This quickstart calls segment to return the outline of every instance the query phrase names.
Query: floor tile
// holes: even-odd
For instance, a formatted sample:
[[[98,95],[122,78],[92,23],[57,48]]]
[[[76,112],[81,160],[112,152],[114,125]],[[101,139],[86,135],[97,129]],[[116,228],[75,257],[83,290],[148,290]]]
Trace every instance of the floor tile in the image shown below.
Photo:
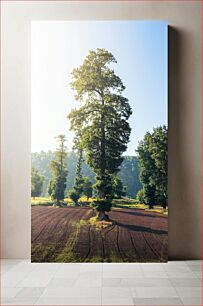
[[[120,287],[103,287],[102,290],[102,298],[129,298],[127,297],[131,296],[131,292],[130,288]]]
[[[113,272],[109,271],[104,271],[102,275],[103,275],[104,278],[142,278],[144,275],[145,274],[141,271],[130,271],[132,270],[128,271],[129,270],[120,271],[118,268],[118,270]]]
[[[85,306],[89,305],[100,306],[101,304],[101,298],[92,298],[90,297],[76,298],[77,297],[73,298],[69,297],[63,298],[57,297],[59,298],[50,298],[40,297],[35,304],[36,305],[51,305],[55,306],[62,305],[70,305],[75,306],[73,305],[78,305],[82,306],[83,305]]]
[[[52,298],[65,298],[69,297],[70,298],[74,298],[79,296],[81,298],[92,297],[97,298],[101,297],[101,288],[96,288],[96,286],[93,290],[91,287],[75,287],[77,286],[70,288],[65,288],[49,289],[45,289],[41,297]]]
[[[190,266],[193,265],[201,265],[202,264],[202,260],[186,260],[185,263]]]
[[[178,294],[181,298],[184,297],[189,297],[187,298],[194,297],[201,297],[202,295],[202,287],[176,287],[176,290]]]
[[[111,306],[111,305],[120,306],[118,305],[122,306],[127,305],[127,306],[134,305],[133,298],[129,297],[122,298],[120,297],[115,298],[117,297],[112,298],[108,297],[109,298],[103,297],[102,298],[102,305],[106,305]]]
[[[19,283],[23,281],[28,274],[26,271],[24,274],[23,270],[21,273],[16,274],[10,273],[10,271],[7,272],[9,273],[5,273],[5,275],[2,275],[1,280],[3,286],[6,287],[13,287],[18,286]],[[23,287],[22,285],[21,287]]]
[[[134,298],[134,305],[146,305],[153,306],[160,305],[164,306],[171,305],[169,306],[183,305],[183,303],[181,299],[179,298]]]
[[[147,264],[142,264],[141,267],[144,272],[164,272],[164,268],[166,264],[150,263],[145,263]]]
[[[41,296],[44,291],[45,288],[41,287],[25,287],[21,289],[19,289],[21,290],[17,293],[16,298],[29,298],[29,297],[33,298],[37,297],[38,298]]]
[[[12,298],[16,296],[21,289],[22,288],[10,287],[2,287],[1,290],[1,294],[2,298]]]
[[[163,271],[153,271],[155,272],[149,271],[144,271],[143,274],[144,277],[147,278],[163,278],[161,279],[166,278],[168,278],[168,276],[167,272]]]
[[[20,282],[18,283],[18,287],[46,287],[50,281],[53,277],[54,273],[52,272],[41,272],[43,273],[37,272],[32,272]]]
[[[78,278],[79,276],[80,271],[78,270],[79,271],[71,270],[73,271],[69,270],[65,270],[67,269],[61,270],[59,269],[54,275],[54,277],[61,278],[68,278],[72,279],[74,278]]]
[[[91,271],[84,271],[79,273],[78,277],[81,279],[101,278],[102,276],[102,272],[100,271],[93,271],[89,270]]]
[[[36,302],[38,298],[34,297],[31,297],[27,298],[13,298],[6,301],[4,305],[14,305],[12,306],[16,305],[14,306],[19,305],[26,305],[26,306],[30,305],[34,305]]]
[[[49,281],[49,282],[46,288],[50,288],[48,289],[55,288],[53,289],[58,288],[62,288],[73,287],[75,284],[77,279],[76,278],[54,277]]]
[[[185,272],[189,273],[191,272],[191,268],[190,270],[189,266],[185,265],[166,265],[165,267],[164,265],[164,270],[167,272]]]
[[[3,305],[99,305],[135,305],[154,305],[182,305],[201,305],[202,285],[202,273],[201,269],[202,265],[202,261],[170,261],[167,263],[131,263],[123,264],[92,264],[38,263],[32,263],[28,260],[2,260],[4,271],[2,274],[2,283]]]
[[[168,297],[172,298],[175,297],[179,297],[177,293],[173,287],[138,287],[135,289],[137,297],[144,298],[157,298]]]
[[[148,278],[144,277],[146,278],[142,278],[136,279],[138,278],[128,279],[123,279],[121,283],[122,285],[125,284],[124,286],[133,287],[170,287],[171,285],[171,283],[169,279],[167,278],[163,279],[159,278]]]
[[[83,263],[80,268],[80,271],[84,272],[86,271],[91,272],[89,271],[96,272],[102,272],[103,266],[103,264],[97,263]]]
[[[102,287],[122,287],[123,285],[123,279],[121,278],[102,278]]]
[[[189,265],[189,269],[192,271],[197,272],[202,272],[202,265],[192,265],[190,267]]]
[[[1,268],[1,272],[0,270],[1,274],[3,274],[7,272],[13,268],[13,265],[3,265]]]
[[[101,276],[100,278],[85,278],[81,279],[80,276],[75,282],[75,286],[82,287],[93,287],[91,288],[97,287],[101,287],[102,285],[102,280]]]
[[[202,279],[202,272],[199,272],[193,271],[194,274],[197,278]]]
[[[168,261],[168,262],[163,265],[165,266],[187,266],[187,265],[186,261],[179,260],[173,261],[169,260],[171,261]]]
[[[183,278],[181,279],[186,278],[197,278],[197,276],[192,271],[190,272],[185,272],[175,271],[173,272],[166,272],[169,278]]]
[[[170,281],[173,287],[174,285],[175,289],[177,287],[200,287],[202,284],[201,280],[197,278],[182,278],[184,279],[178,278],[170,278]]]
[[[182,297],[181,299],[183,303],[183,305],[188,305],[192,306],[203,305],[203,302],[201,297]]]
[[[126,273],[124,272],[128,271],[137,272],[142,272],[141,264],[139,263],[105,263],[107,264],[103,264],[103,272],[109,272],[113,273],[118,271]]]

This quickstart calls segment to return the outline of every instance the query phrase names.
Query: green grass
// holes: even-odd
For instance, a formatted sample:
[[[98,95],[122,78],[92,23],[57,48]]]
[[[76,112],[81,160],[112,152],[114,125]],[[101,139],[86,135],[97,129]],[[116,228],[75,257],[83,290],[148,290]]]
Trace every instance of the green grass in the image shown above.
[[[96,263],[100,263],[104,261],[104,259],[102,257],[98,256],[93,256],[92,258],[87,260],[86,262]]]
[[[88,224],[89,223],[85,220],[81,219],[79,222],[80,226],[84,226]]]
[[[55,261],[58,262],[77,262],[77,260],[75,257],[75,253],[74,255],[73,249],[79,237],[80,229],[81,226],[80,223],[76,223],[72,225],[76,228],[75,229],[72,234],[70,238],[69,238],[65,247],[58,256]]]
[[[139,209],[147,211],[160,213],[164,215],[168,215],[168,209],[164,209],[159,205],[155,205],[153,209],[149,209],[147,205],[139,203],[136,202],[135,199],[127,198],[128,197],[124,197],[120,199],[113,199],[112,203],[112,207],[115,209],[129,208],[134,209]],[[37,197],[31,199],[31,204],[32,206],[37,205],[51,206],[54,204],[54,200],[53,202],[50,197]],[[79,201],[80,204],[83,205],[82,203],[86,204],[87,205],[91,203],[91,202],[95,199],[91,198],[87,201],[86,197],[81,197]],[[62,204],[64,207],[69,206],[75,206],[73,202],[68,198],[65,198]],[[90,222],[93,226],[96,221],[92,218],[91,217]]]
[[[89,223],[93,226],[95,226],[97,230],[99,230],[105,228],[106,228],[113,225],[113,222],[111,221],[99,221],[98,222],[97,217],[92,217],[91,219],[90,217]]]
[[[42,243],[38,243],[36,244],[32,244],[32,251],[31,260],[32,262],[32,258],[37,258],[37,261],[35,259],[35,262],[42,262],[46,261],[46,259],[49,255],[50,257],[50,253],[54,254],[55,248],[55,246],[53,245],[42,245]]]

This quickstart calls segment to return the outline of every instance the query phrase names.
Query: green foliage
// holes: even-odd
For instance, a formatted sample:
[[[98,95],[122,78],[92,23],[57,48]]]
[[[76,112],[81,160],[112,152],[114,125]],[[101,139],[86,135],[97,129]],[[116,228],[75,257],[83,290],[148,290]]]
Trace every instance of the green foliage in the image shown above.
[[[101,211],[102,212],[109,212],[111,209],[112,205],[111,201],[102,199],[98,199],[96,200],[91,202],[90,206],[95,209],[99,212]]]
[[[38,170],[34,167],[32,167],[31,172],[31,196],[34,197],[39,197],[41,195],[43,186],[44,178],[44,176],[40,175]]]
[[[68,193],[68,197],[76,204],[74,205],[78,205],[78,201],[80,197],[80,195],[78,191],[74,189],[70,190]]]
[[[48,187],[48,192],[52,199],[56,201],[58,205],[62,199],[63,201],[66,187],[67,171],[66,158],[67,156],[65,144],[65,136],[60,134],[57,138],[59,142],[59,146],[55,153],[55,159],[51,161],[49,165],[52,176],[52,177],[49,182]]]
[[[126,195],[126,186],[125,188],[122,182],[118,177],[119,176],[115,175],[112,178],[112,185],[114,198],[115,197],[119,198]]]
[[[157,201],[156,194],[156,187],[154,185],[148,184],[149,185],[145,185],[143,189],[144,191],[144,200],[145,204],[147,204],[148,205],[150,209],[152,209]]]
[[[103,175],[96,175],[95,180],[96,178],[96,182],[93,186],[96,191],[97,189],[97,195],[100,195],[100,198],[105,198],[109,200],[112,198],[113,198],[113,191],[112,180],[112,176],[107,174]]]
[[[135,198],[137,191],[142,188],[139,178],[139,168],[138,161],[136,156],[123,156],[124,159],[120,167],[118,174],[119,179],[121,180],[124,186],[126,186],[126,196],[133,198]],[[48,187],[48,183],[51,178],[51,174],[49,164],[54,158],[54,152],[50,151],[46,152],[42,151],[39,153],[32,153],[31,156],[32,160],[32,164],[44,177],[44,181],[42,191],[42,196],[49,196],[47,191]],[[71,151],[67,153],[66,161],[65,161],[68,166],[68,174],[66,186],[66,192],[72,189],[74,185],[77,167],[78,156],[77,152]],[[89,167],[84,158],[84,162],[82,164],[82,169],[81,171],[84,177],[88,177],[93,185],[95,182],[95,174],[90,167]]]
[[[89,178],[88,177],[84,177],[83,186],[83,195],[87,197],[87,201],[91,196],[92,198],[93,190],[92,184]]]
[[[140,189],[137,193],[136,198],[136,202],[141,204],[145,204],[145,191],[143,187],[142,189]]]
[[[142,187],[139,176],[139,165],[138,160],[136,156],[124,156],[124,159],[120,167],[120,171],[118,172],[118,176],[121,181],[126,188],[126,196],[133,198],[135,198],[135,197],[137,193]]]
[[[139,155],[140,175],[140,179],[143,185],[145,203],[151,207],[155,204],[160,204],[164,207],[168,206],[167,205],[167,200],[168,196],[167,189],[167,162],[168,158],[167,143],[167,130],[166,126],[159,127],[154,129],[152,133],[147,132],[144,137],[144,138],[139,144],[137,151]]]
[[[76,169],[76,175],[74,183],[73,190],[75,190],[75,193],[77,193],[79,197],[82,195],[83,191],[83,186],[84,180],[81,172],[82,168],[83,156],[83,151],[79,145],[78,150],[78,157]]]
[[[75,131],[76,139],[76,144],[79,137],[79,142],[86,155],[86,161],[96,174],[96,182],[94,186],[100,199],[104,199],[98,207],[106,209],[105,199],[112,197],[112,181],[111,176],[119,171],[119,168],[123,160],[122,153],[126,150],[131,130],[129,125],[128,120],[132,112],[127,99],[121,95],[125,88],[121,80],[109,66],[112,63],[116,63],[114,56],[109,52],[103,49],[98,49],[95,51],[90,51],[83,63],[80,67],[73,70],[72,74],[73,78],[72,87],[75,91],[75,98],[84,104],[78,109],[73,109],[68,117],[71,123],[71,130]]]

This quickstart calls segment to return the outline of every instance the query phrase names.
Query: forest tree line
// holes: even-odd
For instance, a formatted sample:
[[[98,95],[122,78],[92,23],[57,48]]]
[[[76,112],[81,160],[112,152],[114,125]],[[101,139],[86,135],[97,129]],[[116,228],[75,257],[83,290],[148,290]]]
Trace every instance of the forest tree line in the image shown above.
[[[139,175],[139,169],[138,160],[136,156],[125,156],[120,168],[118,175],[119,179],[122,181],[123,185],[126,189],[126,196],[130,198],[135,198],[136,194],[140,190],[142,186],[140,182]],[[48,196],[48,183],[51,177],[51,171],[50,173],[49,163],[54,159],[55,153],[51,151],[46,152],[42,151],[31,154],[32,166],[39,171],[39,172],[44,178],[42,189],[41,196],[44,197]],[[67,152],[67,160],[66,160],[68,171],[66,186],[66,193],[73,188],[76,173],[77,159],[77,154],[73,151]],[[92,183],[95,183],[95,174],[91,168],[87,164],[84,159],[84,161],[82,164],[82,172],[84,176],[89,178]]]

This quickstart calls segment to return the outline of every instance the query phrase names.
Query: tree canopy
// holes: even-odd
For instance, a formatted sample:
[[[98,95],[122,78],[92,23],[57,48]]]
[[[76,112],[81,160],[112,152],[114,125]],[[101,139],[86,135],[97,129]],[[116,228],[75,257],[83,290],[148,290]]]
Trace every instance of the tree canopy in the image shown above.
[[[55,159],[51,161],[49,165],[52,177],[51,178],[49,182],[48,188],[48,192],[52,199],[57,201],[57,205],[60,205],[60,201],[64,199],[64,195],[66,187],[67,171],[67,165],[66,163],[67,159],[67,155],[65,143],[66,140],[64,135],[60,135],[56,138],[59,142],[59,146],[56,150],[55,155]]]
[[[104,49],[98,49],[95,51],[90,51],[81,66],[73,70],[72,74],[73,78],[72,87],[75,91],[75,96],[76,100],[80,101],[84,104],[78,109],[73,109],[68,117],[71,123],[71,128],[76,134],[77,138],[80,130],[80,143],[86,155],[86,161],[96,174],[96,182],[95,186],[98,196],[103,199],[111,198],[112,194],[112,188],[111,175],[117,173],[123,160],[122,154],[127,148],[127,144],[129,140],[131,130],[129,125],[128,120],[132,112],[127,98],[123,97],[122,93],[125,88],[119,76],[115,74],[114,70],[110,68],[110,64],[116,63],[116,60],[111,53]]]
[[[44,179],[44,175],[43,177],[36,168],[32,166],[31,173],[31,196],[34,197],[39,197],[41,195],[43,186]]]
[[[143,140],[139,144],[137,151],[139,155],[140,173],[140,179],[143,185],[144,191],[144,195],[145,203],[152,207],[155,203],[160,204],[164,207],[168,206],[167,205],[167,200],[168,196],[167,189],[167,172],[168,150],[167,148],[168,144],[167,130],[166,126],[159,126],[161,127],[154,128],[152,133],[148,132],[145,135]]]

